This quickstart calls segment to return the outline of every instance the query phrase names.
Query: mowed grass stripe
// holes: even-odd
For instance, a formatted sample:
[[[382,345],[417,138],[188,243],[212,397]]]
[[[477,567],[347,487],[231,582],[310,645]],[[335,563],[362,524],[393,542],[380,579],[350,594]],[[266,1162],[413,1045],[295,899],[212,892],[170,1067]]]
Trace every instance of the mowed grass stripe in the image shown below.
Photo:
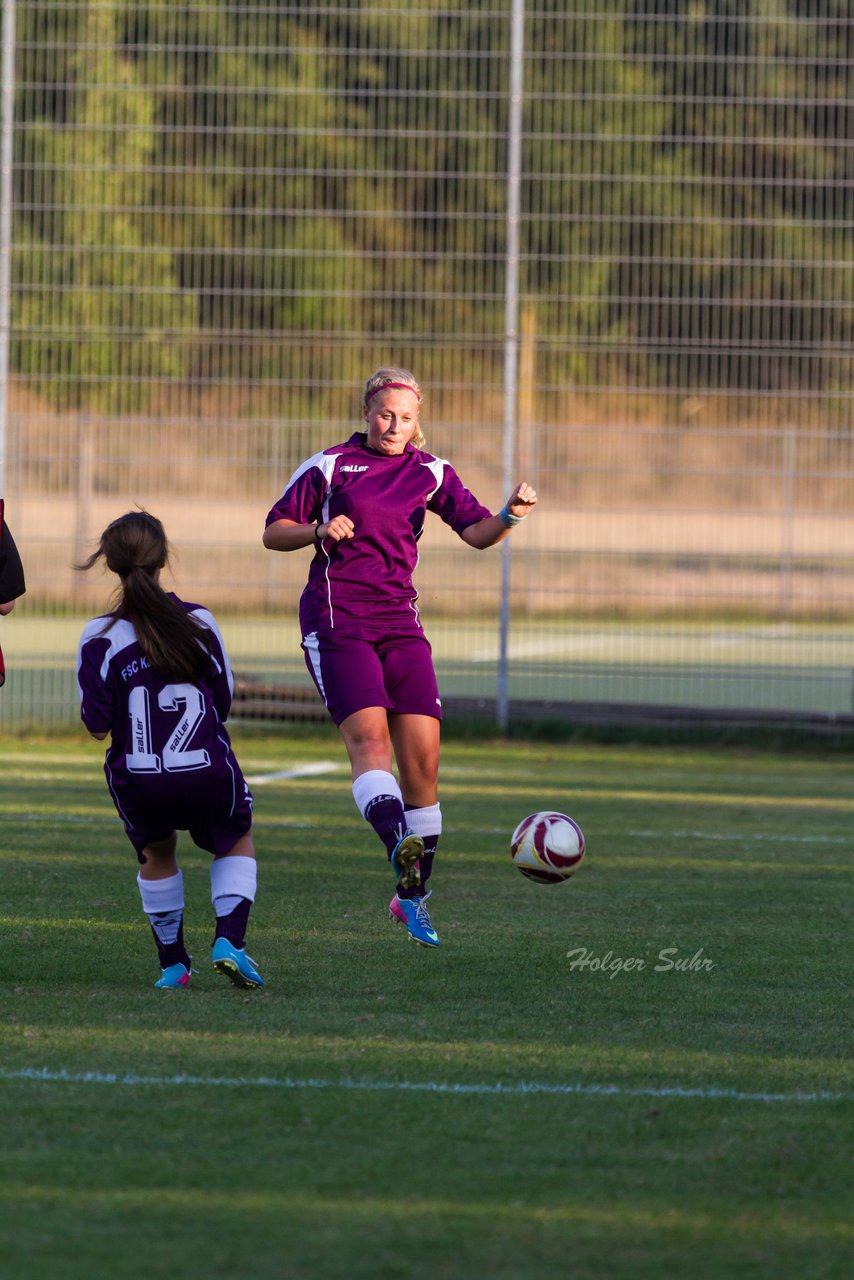
[[[321,1218],[342,1216],[366,1222],[387,1218],[395,1222],[408,1222],[414,1213],[441,1220],[482,1223],[506,1216],[515,1222],[541,1226],[590,1224],[597,1226],[683,1233],[690,1238],[730,1236],[750,1242],[767,1231],[791,1242],[852,1239],[850,1225],[843,1219],[800,1213],[791,1209],[744,1211],[738,1214],[666,1208],[653,1201],[605,1209],[578,1205],[540,1206],[496,1200],[452,1200],[424,1193],[403,1193],[397,1198],[378,1198],[356,1192],[349,1196],[230,1189],[170,1187],[170,1203],[176,1210],[208,1216],[216,1211],[258,1214],[316,1215]],[[155,1212],[162,1207],[163,1193],[157,1189],[109,1189],[88,1187],[84,1190],[38,1185],[21,1186],[0,1181],[0,1202],[13,1206],[60,1204],[83,1214],[112,1209]]]
[[[93,936],[99,933],[122,933],[138,938],[142,921],[139,916],[129,921],[111,921],[100,919],[93,915],[79,918],[55,917],[0,917],[0,926],[10,929],[43,930],[49,933],[67,933],[72,937],[85,932],[91,941]],[[310,928],[293,928],[288,931],[288,940],[292,944],[329,937],[338,945],[349,941],[356,945],[364,938],[364,933],[356,929],[344,930],[337,921],[330,921],[326,928],[321,922]],[[272,944],[281,936],[276,928],[256,925],[253,929],[253,939],[266,940]],[[210,920],[198,920],[187,930],[206,937],[211,932],[213,919],[212,915]],[[208,957],[209,945],[204,948],[205,964]],[[178,997],[189,994],[183,991]]]
[[[561,786],[557,798],[552,790],[548,793],[538,791],[541,783],[534,794],[549,794],[551,803],[542,803],[543,808],[555,807],[555,800],[599,800],[651,804],[753,808],[832,810],[843,812],[854,812],[854,798],[842,796],[788,795],[683,791],[679,792],[650,789]],[[514,796],[532,797],[531,785],[521,786],[510,783],[504,786],[478,785],[458,787],[453,784],[443,787],[443,794],[491,797]]]
[[[677,872],[718,874],[765,873],[777,876],[802,875],[806,865],[812,875],[851,876],[851,867],[846,864],[823,863],[809,860],[802,854],[789,860],[767,861],[732,852],[715,859],[689,854],[682,856],[649,851],[630,854],[600,853],[597,857],[597,871],[602,872],[629,870],[652,872],[659,870]],[[104,859],[111,853],[87,855],[56,852],[49,860],[34,859],[25,852],[8,851],[0,854],[0,865],[18,863],[34,871],[40,866],[54,868],[58,859],[72,866],[97,871],[103,869]],[[441,866],[442,871],[457,871],[466,866],[497,866],[501,858],[506,858],[505,870],[517,876],[507,851],[482,851],[468,851],[464,854],[444,853]],[[307,848],[276,855],[278,861],[284,861],[287,873],[296,876],[313,876],[315,872],[313,851]],[[348,859],[359,864],[363,874],[377,874],[387,883],[387,871],[378,858],[376,850],[348,850]],[[0,917],[0,923],[10,925],[17,923],[37,924],[42,922],[22,917]],[[181,857],[183,869],[205,871],[193,856]],[[523,892],[539,891],[541,886],[523,886]],[[260,849],[259,856],[263,859],[264,851]]]
[[[106,811],[101,807],[75,806],[71,811],[60,814],[46,814],[4,803],[2,809],[3,814],[10,822],[15,821],[22,823],[43,823],[49,825],[78,824],[88,822],[111,825],[124,840],[123,831],[116,813],[110,809]],[[319,824],[314,822],[272,818],[256,818],[252,826],[263,826],[298,830],[314,828]],[[326,820],[327,824],[344,825],[346,819],[330,817]],[[347,825],[352,827],[352,818]]]

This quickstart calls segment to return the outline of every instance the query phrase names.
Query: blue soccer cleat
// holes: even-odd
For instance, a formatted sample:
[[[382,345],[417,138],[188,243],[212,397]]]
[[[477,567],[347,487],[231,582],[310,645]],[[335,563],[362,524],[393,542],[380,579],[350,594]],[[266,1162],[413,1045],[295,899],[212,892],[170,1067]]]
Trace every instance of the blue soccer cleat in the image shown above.
[[[245,949],[237,949],[227,938],[221,937],[214,942],[212,954],[212,963],[215,970],[225,976],[236,986],[242,988],[262,988],[264,983],[254,961],[246,955]]]
[[[155,988],[166,989],[186,988],[189,984],[191,971],[184,963],[176,963],[162,970],[161,978],[153,984]]]
[[[404,835],[397,843],[390,857],[391,866],[401,887],[405,889],[411,889],[420,884],[420,871],[419,860],[424,851],[424,843],[421,837],[410,832]]]
[[[396,893],[389,905],[389,913],[391,917],[406,925],[408,934],[411,939],[422,946],[435,948],[439,946],[439,937],[433,928],[425,901],[432,895],[429,890],[424,896],[410,899],[401,899]]]

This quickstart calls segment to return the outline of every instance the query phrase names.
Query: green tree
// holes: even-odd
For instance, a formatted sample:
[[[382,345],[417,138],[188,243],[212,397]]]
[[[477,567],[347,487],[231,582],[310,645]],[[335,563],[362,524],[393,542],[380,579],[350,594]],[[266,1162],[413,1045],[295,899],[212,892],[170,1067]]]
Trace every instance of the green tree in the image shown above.
[[[34,170],[41,172],[43,201],[23,231],[17,264],[15,331],[19,336],[16,364],[60,404],[106,411],[135,408],[144,402],[154,383],[181,378],[186,368],[184,340],[195,328],[195,301],[178,290],[169,247],[152,243],[150,214],[151,182],[148,171],[156,148],[153,95],[138,85],[131,63],[117,50],[117,6],[114,0],[90,0],[77,49],[65,62],[75,87],[61,103],[61,119],[45,120],[32,129]]]
[[[158,198],[162,239],[176,247],[180,282],[198,298],[201,338],[192,373],[201,386],[210,378],[224,378],[254,388],[253,401],[262,410],[281,405],[281,383],[307,381],[307,347],[330,352],[370,325],[364,309],[380,277],[376,260],[364,252],[363,221],[352,216],[353,205],[367,201],[368,179],[360,177],[360,156],[354,139],[364,122],[360,107],[339,92],[336,60],[326,53],[318,19],[301,21],[291,13],[211,5],[196,9],[149,2],[128,9],[124,32],[147,82],[158,84],[159,163]]]
[[[669,382],[721,385],[749,390],[827,389],[846,379],[846,363],[836,353],[849,349],[854,332],[854,309],[850,306],[854,208],[849,146],[854,78],[850,56],[850,6],[846,0],[783,0],[772,6],[761,0],[700,0],[676,14],[667,0],[650,0],[627,21],[629,53],[652,60],[667,108],[661,136],[681,159],[684,185],[693,191],[705,244],[680,258],[669,278],[657,269],[644,281],[647,294],[665,301],[671,295],[685,300],[677,306],[650,306],[637,312],[638,334],[655,354],[661,377]],[[637,287],[630,268],[623,273],[622,292],[630,297]],[[645,21],[667,15],[671,21]]]

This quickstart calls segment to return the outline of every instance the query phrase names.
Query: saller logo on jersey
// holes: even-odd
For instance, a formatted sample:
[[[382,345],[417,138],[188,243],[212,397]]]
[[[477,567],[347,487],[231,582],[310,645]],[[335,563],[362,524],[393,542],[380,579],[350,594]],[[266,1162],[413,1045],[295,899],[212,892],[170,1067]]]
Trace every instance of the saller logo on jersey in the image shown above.
[[[367,465],[344,465],[340,468],[342,473],[358,473],[365,472],[369,469]]]

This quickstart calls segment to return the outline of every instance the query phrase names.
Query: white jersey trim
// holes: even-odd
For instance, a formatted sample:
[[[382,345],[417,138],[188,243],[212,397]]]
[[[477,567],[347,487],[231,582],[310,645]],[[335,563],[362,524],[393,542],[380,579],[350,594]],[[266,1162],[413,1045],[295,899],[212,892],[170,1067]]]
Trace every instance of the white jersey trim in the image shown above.
[[[95,639],[106,639],[108,643],[99,671],[101,681],[106,682],[111,661],[120,652],[137,642],[135,630],[128,619],[116,619],[107,627],[110,615],[104,615],[88,621],[80,638],[79,651],[81,657],[85,645]],[[232,697],[234,692],[234,679],[223,638],[217,623],[211,612],[202,606],[188,611],[193,616],[207,629],[211,631],[217,640],[224,664],[224,669],[215,654],[210,655],[219,673],[224,671]],[[83,692],[78,678],[78,686],[82,700]]]
[[[315,631],[303,636],[303,645],[310,662],[317,686],[325,705],[328,706],[322,674],[320,659],[318,635]]]
[[[332,479],[338,459],[342,456],[340,452],[328,453],[320,451],[300,464],[288,481],[280,499],[281,502],[299,478],[312,468],[318,468],[327,483],[327,492],[322,503],[320,523],[329,523],[329,502],[332,485]],[[325,575],[326,583],[327,601],[331,627],[333,624],[332,588],[330,577],[330,558],[325,549],[321,548],[326,559]]]
[[[314,467],[321,471],[328,484],[330,485],[336,462],[341,455],[337,453],[327,454],[321,451],[313,455],[299,465],[288,481],[279,501],[285,496],[295,483],[305,472]]]
[[[189,611],[206,629],[210,630],[218,641],[219,648],[223,660],[224,668],[220,663],[215,654],[211,654],[212,660],[218,672],[225,674],[230,694],[233,698],[234,690],[234,678],[225,643],[216,620],[209,610],[204,607],[200,607]]]
[[[108,644],[99,672],[102,683],[106,681],[110,663],[115,655],[136,642],[136,634],[130,622],[126,619],[110,620],[109,614],[89,620],[82,633],[79,647],[81,655],[86,644],[95,639],[106,639]]]
[[[426,496],[426,501],[429,502],[441,486],[444,479],[444,471],[448,464],[445,459],[433,457],[430,462],[424,459],[420,459],[422,465],[428,469],[432,474],[436,482],[434,489]]]

